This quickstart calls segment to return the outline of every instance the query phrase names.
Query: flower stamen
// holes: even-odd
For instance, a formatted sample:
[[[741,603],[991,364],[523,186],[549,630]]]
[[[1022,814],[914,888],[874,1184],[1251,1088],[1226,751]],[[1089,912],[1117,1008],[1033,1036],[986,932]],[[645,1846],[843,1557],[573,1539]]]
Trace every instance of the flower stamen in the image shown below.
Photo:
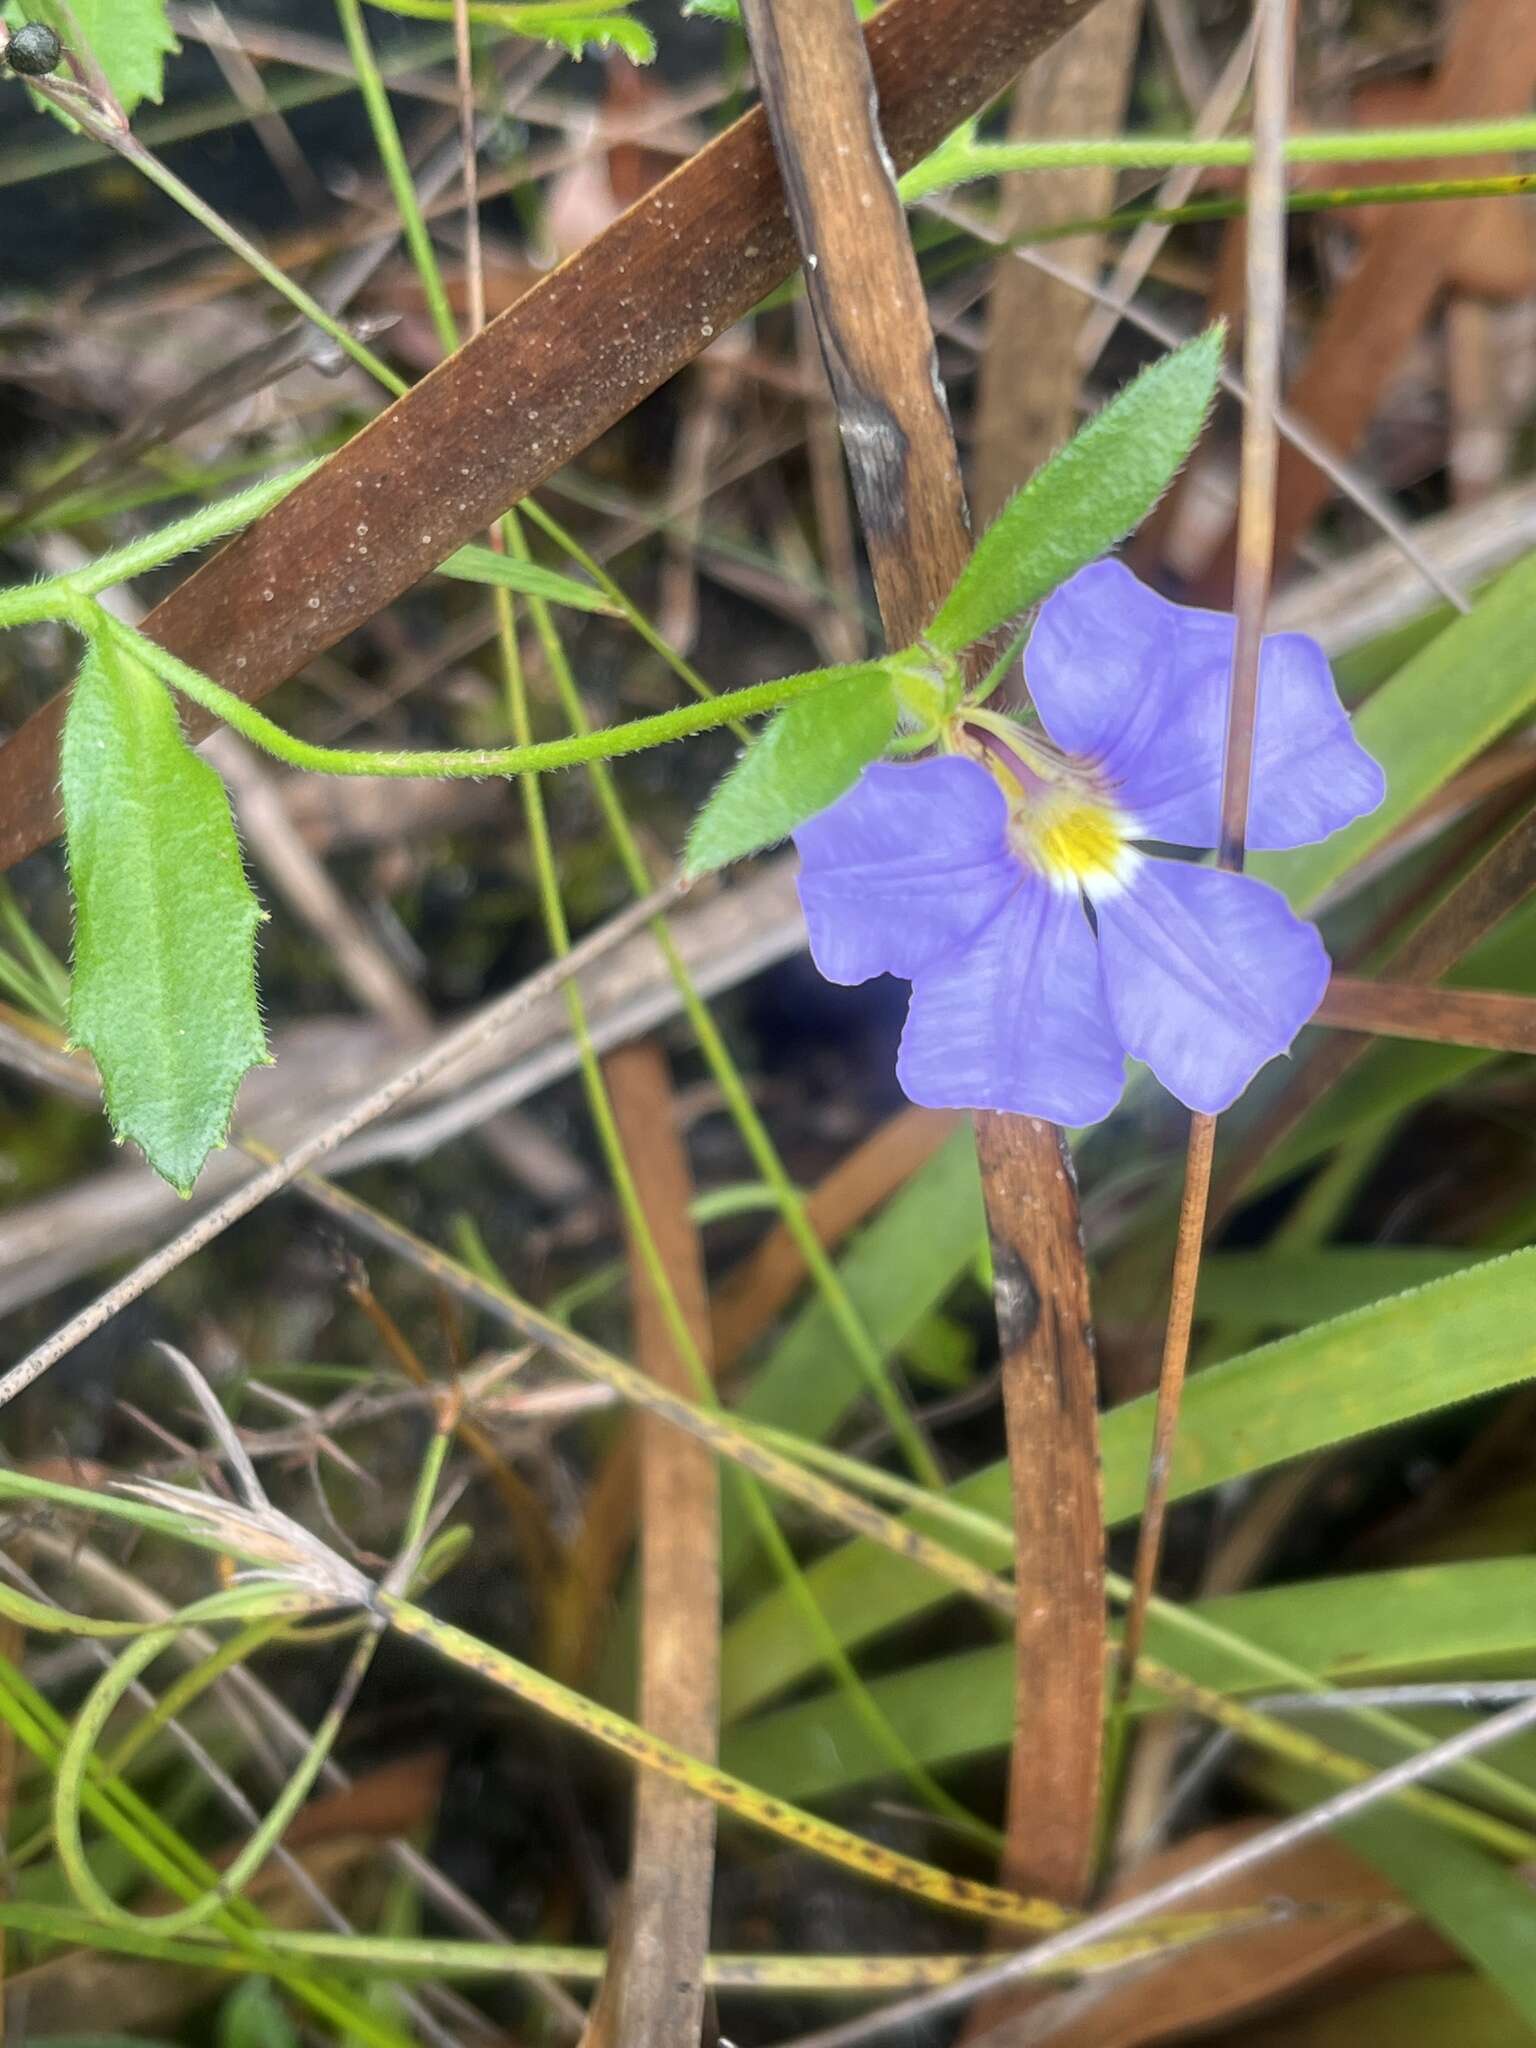
[[[1040,873],[1056,887],[1101,895],[1124,886],[1140,857],[1128,839],[1126,820],[1108,803],[1070,787],[1047,790],[1011,811],[1008,843],[1017,857]]]
[[[985,766],[1002,788],[1009,805],[1008,843],[1015,856],[1059,888],[1104,893],[1123,887],[1140,857],[1131,843],[1133,823],[1107,796],[1091,767],[1062,753],[1044,738],[988,713],[965,716],[959,738],[962,749]]]

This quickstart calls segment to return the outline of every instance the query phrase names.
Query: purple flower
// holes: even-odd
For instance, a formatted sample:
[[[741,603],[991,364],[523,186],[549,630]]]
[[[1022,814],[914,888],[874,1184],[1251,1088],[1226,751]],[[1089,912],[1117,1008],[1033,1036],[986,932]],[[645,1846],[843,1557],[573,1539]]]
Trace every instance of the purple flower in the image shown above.
[[[816,966],[831,981],[853,984],[887,972],[913,983],[896,1072],[906,1095],[924,1105],[1014,1110],[1075,1127],[1104,1118],[1121,1097],[1126,1054],[1141,1060],[1192,1110],[1224,1110],[1268,1060],[1285,1051],[1320,1003],[1331,969],[1319,936],[1274,890],[1253,878],[1146,854],[1138,840],[1209,849],[1217,843],[1234,622],[1229,616],[1175,606],[1144,587],[1115,560],[1083,569],[1045,603],[1027,648],[1026,675],[1042,727],[962,713],[968,753],[869,768],[851,792],[794,834],[803,864],[799,887]],[[1381,769],[1354,739],[1321,648],[1303,635],[1275,634],[1263,643],[1247,842],[1256,849],[1285,849],[1317,841],[1376,807],[1385,791]]]

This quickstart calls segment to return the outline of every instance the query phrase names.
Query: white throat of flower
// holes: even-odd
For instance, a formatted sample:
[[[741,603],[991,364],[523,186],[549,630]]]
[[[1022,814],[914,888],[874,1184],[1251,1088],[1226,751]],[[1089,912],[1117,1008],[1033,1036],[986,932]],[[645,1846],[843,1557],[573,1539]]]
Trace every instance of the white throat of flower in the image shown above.
[[[984,766],[997,782],[1008,802],[1008,845],[1022,864],[1040,874],[1056,889],[1101,898],[1124,889],[1143,857],[1133,844],[1135,821],[1115,803],[1092,763],[1062,753],[1043,737],[998,716],[967,713],[959,740],[961,750]]]

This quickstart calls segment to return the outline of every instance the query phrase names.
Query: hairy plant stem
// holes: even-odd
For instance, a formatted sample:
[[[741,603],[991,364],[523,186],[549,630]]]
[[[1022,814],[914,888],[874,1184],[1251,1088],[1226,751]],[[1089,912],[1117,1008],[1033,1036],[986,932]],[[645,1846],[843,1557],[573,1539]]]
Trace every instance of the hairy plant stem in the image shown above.
[[[567,738],[494,749],[404,750],[345,749],[316,745],[285,732],[256,708],[146,638],[102,614],[96,623],[163,681],[271,755],[294,767],[329,775],[401,779],[512,776],[565,768],[641,751],[769,710],[817,692],[842,675],[828,671],[813,671],[727,693],[711,700]]]

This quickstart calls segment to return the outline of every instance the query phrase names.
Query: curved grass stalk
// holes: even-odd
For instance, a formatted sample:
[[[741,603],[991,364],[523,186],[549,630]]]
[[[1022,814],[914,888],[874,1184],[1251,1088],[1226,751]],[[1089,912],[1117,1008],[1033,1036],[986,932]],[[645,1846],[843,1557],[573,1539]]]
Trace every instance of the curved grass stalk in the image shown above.
[[[186,1628],[253,1613],[252,1623],[238,1634],[235,1645],[243,1658],[292,1616],[336,1604],[337,1593],[251,1584],[215,1595],[148,1630],[105,1671],[78,1712],[59,1759],[54,1798],[55,1837],[61,1862],[79,1903],[101,1921],[138,1925],[141,1917],[120,1906],[98,1882],[85,1854],[80,1824],[87,1765],[114,1711],[134,1682]],[[364,1616],[365,1631],[346,1667],[331,1704],[271,1809],[214,1886],[179,1910],[155,1916],[155,1928],[167,1937],[200,1925],[241,1892],[270,1855],[322,1772],[381,1640],[385,1624],[372,1611]],[[445,1401],[413,1494],[399,1559],[384,1583],[387,1593],[407,1584],[422,1547],[430,1511],[446,1457],[455,1404]],[[214,1656],[181,1679],[171,1696],[193,1697],[239,1658]],[[357,1579],[349,1568],[338,1572],[338,1586],[344,1590]],[[210,1503],[209,1521],[229,1512],[222,1504]],[[151,1733],[164,1719],[164,1704],[151,1718]]]
[[[60,1755],[55,1784],[54,1814],[55,1838],[60,1861],[81,1907],[103,1921],[129,1925],[141,1917],[122,1907],[98,1881],[86,1855],[80,1824],[87,1767],[109,1720],[133,1683],[175,1640],[184,1628],[241,1616],[256,1608],[260,1620],[314,1611],[316,1600],[312,1595],[275,1592],[269,1587],[251,1587],[215,1596],[181,1612],[168,1623],[145,1631],[103,1674],[76,1715]],[[358,1682],[378,1642],[375,1629],[360,1647],[367,1658],[354,1657],[335,1704],[323,1719],[310,1746],[266,1818],[216,1884],[182,1908],[154,1919],[163,1934],[171,1935],[204,1922],[240,1893],[269,1855],[313,1785],[333,1745],[355,1686],[349,1684],[355,1670]]]
[[[152,1876],[175,1895],[190,1900],[218,1885],[219,1875],[158,1813],[121,1780],[109,1778],[93,1757],[82,1792],[82,1805]],[[236,1899],[221,1910],[222,1934],[251,1959],[247,1967],[273,1974],[318,2017],[376,2048],[411,2048],[407,2038],[371,2007],[295,1959],[270,1954],[265,1947],[266,1926],[254,1909]],[[0,1714],[29,1752],[48,1770],[55,1771],[69,1730],[64,1718],[7,1662],[0,1658]]]
[[[143,1634],[143,1624],[130,1620],[107,1620],[76,1615],[33,1598],[0,1582],[0,1617],[28,1630],[98,1639],[119,1639]]]
[[[171,1722],[180,1718],[204,1693],[270,1643],[290,1633],[286,1618],[267,1618],[252,1622],[220,1644],[214,1652],[185,1671],[157,1700],[153,1709],[145,1713],[103,1759],[103,1767],[110,1775],[124,1776],[132,1763]],[[145,1624],[132,1624],[142,1632]]]

